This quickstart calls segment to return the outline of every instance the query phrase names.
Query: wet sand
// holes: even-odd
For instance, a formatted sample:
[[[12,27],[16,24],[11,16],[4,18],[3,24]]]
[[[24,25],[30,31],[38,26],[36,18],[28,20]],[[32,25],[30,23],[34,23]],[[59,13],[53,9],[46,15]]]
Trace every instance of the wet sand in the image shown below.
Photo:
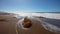
[[[44,28],[39,22],[40,21],[37,21],[30,19],[32,23],[31,29],[30,27],[28,30],[26,30],[22,29],[17,26],[16,25],[17,21],[18,23],[18,19],[8,16],[11,18],[8,18],[9,19],[5,21],[6,20],[2,20],[2,22],[0,19],[0,34],[55,34],[55,33],[49,31]],[[7,18],[8,17],[2,17],[5,19],[7,19]],[[0,16],[0,18],[1,18],[1,17]],[[18,32],[19,33],[17,33],[17,32]]]
[[[41,24],[39,21],[33,20],[30,18],[32,24],[31,28],[27,29],[29,30],[22,29],[17,26],[17,28],[18,34],[57,34],[55,33],[54,33],[45,29]]]

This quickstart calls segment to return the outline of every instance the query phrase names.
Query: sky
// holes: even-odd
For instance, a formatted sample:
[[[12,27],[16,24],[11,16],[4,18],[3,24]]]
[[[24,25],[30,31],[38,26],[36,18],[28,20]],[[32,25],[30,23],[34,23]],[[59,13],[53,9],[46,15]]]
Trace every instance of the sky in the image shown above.
[[[0,11],[13,12],[60,12],[60,0],[0,0]]]

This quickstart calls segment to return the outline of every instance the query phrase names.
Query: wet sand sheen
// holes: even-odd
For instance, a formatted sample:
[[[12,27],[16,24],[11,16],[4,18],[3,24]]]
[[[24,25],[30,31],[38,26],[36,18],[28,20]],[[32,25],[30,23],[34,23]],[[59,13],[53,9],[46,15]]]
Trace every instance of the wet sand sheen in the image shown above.
[[[8,16],[4,17],[4,16],[2,17],[6,20],[4,21],[0,21],[0,34],[16,34],[16,27],[17,19],[10,16],[9,15],[9,19]]]

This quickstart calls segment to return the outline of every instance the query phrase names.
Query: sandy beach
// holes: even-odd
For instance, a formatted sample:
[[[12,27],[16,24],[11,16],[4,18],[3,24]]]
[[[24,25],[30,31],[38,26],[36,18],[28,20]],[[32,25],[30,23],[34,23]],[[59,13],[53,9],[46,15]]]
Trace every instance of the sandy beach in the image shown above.
[[[3,15],[2,16],[1,18],[1,14],[0,17],[0,34],[56,34],[52,32],[45,29],[41,24],[42,23],[38,23],[40,22],[35,20],[30,19],[32,24],[31,28],[27,29],[29,30],[22,29],[17,26],[16,25],[16,24],[19,20],[17,18],[9,16],[8,17]],[[3,17],[3,18],[2,19],[2,17]]]

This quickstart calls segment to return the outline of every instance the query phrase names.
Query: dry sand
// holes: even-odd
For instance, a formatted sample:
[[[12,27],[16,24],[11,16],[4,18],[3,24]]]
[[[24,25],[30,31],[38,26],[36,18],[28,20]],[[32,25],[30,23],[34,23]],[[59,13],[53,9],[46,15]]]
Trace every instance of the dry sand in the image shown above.
[[[31,29],[30,27],[28,30],[26,30],[22,29],[17,26],[16,27],[16,23],[19,21],[17,19],[9,16],[10,18],[7,19],[6,15],[5,17],[2,17],[7,20],[1,20],[0,18],[0,34],[17,34],[16,29],[18,32],[18,34],[56,34],[54,33],[49,31],[44,28],[38,21],[32,20],[30,19],[32,23]],[[0,17],[1,19],[1,15]]]

